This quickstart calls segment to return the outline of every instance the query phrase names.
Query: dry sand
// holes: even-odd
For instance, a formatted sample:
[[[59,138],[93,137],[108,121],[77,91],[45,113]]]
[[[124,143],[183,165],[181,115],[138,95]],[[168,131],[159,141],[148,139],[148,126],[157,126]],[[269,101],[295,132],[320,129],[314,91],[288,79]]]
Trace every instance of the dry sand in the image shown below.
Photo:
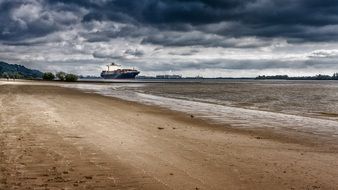
[[[313,146],[305,143],[287,142],[265,134],[264,138],[260,138],[255,134],[236,132],[227,129],[227,126],[214,126],[189,115],[92,94],[88,94],[75,90],[52,86],[24,85],[12,85],[7,83],[0,86],[0,189],[185,189],[327,189],[338,189],[338,155],[336,149],[328,147],[324,144]]]

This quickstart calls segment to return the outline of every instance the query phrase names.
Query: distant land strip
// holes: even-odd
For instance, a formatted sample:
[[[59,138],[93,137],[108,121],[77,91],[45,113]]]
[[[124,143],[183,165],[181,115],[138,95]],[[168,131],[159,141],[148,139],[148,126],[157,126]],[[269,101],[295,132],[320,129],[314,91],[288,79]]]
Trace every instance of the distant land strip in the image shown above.
[[[183,77],[180,75],[169,75],[147,76],[140,76],[135,79],[194,79],[242,79],[242,80],[246,79],[251,80],[249,79],[264,80],[338,80],[338,72],[331,75],[333,76],[320,74],[313,76],[299,76],[277,75],[260,75],[256,77],[211,77],[213,78],[200,76],[192,77]],[[1,61],[0,62],[0,78],[6,78],[29,79],[41,79],[44,73],[40,71],[27,68],[21,65],[15,64],[11,64]],[[78,77],[81,79],[90,79],[94,80],[103,78],[96,76],[85,76],[79,75]],[[84,82],[83,80],[80,81]]]
[[[260,80],[272,79],[273,80],[338,80],[338,73],[334,73],[332,76],[328,75],[325,75],[319,74],[315,76],[300,76],[290,77],[287,75],[277,75],[269,76],[261,75],[255,78],[255,79]]]

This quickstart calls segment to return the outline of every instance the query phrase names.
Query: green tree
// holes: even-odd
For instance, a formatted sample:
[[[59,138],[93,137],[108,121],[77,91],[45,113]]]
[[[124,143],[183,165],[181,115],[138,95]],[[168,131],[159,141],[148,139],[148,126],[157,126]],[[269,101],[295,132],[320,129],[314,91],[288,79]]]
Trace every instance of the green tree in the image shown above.
[[[334,73],[332,77],[333,80],[338,80],[338,73]]]
[[[9,78],[9,74],[6,72],[5,71],[2,75],[3,78],[7,78],[8,79]]]
[[[66,79],[66,75],[68,75],[64,72],[59,72],[55,74],[57,75],[56,76],[59,80],[64,81]]]
[[[68,74],[65,76],[65,80],[68,82],[74,82],[78,80],[78,76],[74,74]]]
[[[54,74],[50,72],[47,72],[43,74],[43,80],[54,80],[55,79],[55,75]]]
[[[329,80],[332,78],[328,75],[326,75],[318,74],[320,75],[316,75],[316,79],[319,80]]]
[[[22,75],[17,72],[14,72],[13,75],[13,79],[20,79],[24,78]]]

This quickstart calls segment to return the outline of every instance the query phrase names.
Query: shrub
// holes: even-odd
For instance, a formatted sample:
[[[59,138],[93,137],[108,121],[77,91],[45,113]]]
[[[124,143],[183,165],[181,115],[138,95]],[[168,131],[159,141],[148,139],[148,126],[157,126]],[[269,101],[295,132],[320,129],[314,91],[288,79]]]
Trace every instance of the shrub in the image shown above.
[[[54,74],[50,72],[47,72],[43,74],[43,80],[54,80],[55,79],[55,75]]]
[[[65,79],[67,82],[74,82],[78,80],[78,76],[73,74],[66,74]]]
[[[332,77],[333,80],[338,80],[338,73],[334,73]]]
[[[2,73],[1,77],[4,78],[9,78],[10,75],[6,72],[5,72],[3,73]]]
[[[59,80],[64,81],[66,77],[66,73],[64,72],[60,72],[56,73],[56,76]]]

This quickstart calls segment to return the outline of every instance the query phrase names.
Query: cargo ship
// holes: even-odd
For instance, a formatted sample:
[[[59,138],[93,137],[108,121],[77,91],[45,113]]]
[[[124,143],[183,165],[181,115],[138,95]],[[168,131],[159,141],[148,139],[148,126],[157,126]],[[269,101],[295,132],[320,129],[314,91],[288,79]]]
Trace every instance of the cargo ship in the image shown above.
[[[113,63],[109,64],[111,65],[107,65],[107,70],[102,71],[101,73],[101,77],[105,79],[135,79],[135,78],[140,72],[137,70],[133,68],[124,68],[120,65]]]

